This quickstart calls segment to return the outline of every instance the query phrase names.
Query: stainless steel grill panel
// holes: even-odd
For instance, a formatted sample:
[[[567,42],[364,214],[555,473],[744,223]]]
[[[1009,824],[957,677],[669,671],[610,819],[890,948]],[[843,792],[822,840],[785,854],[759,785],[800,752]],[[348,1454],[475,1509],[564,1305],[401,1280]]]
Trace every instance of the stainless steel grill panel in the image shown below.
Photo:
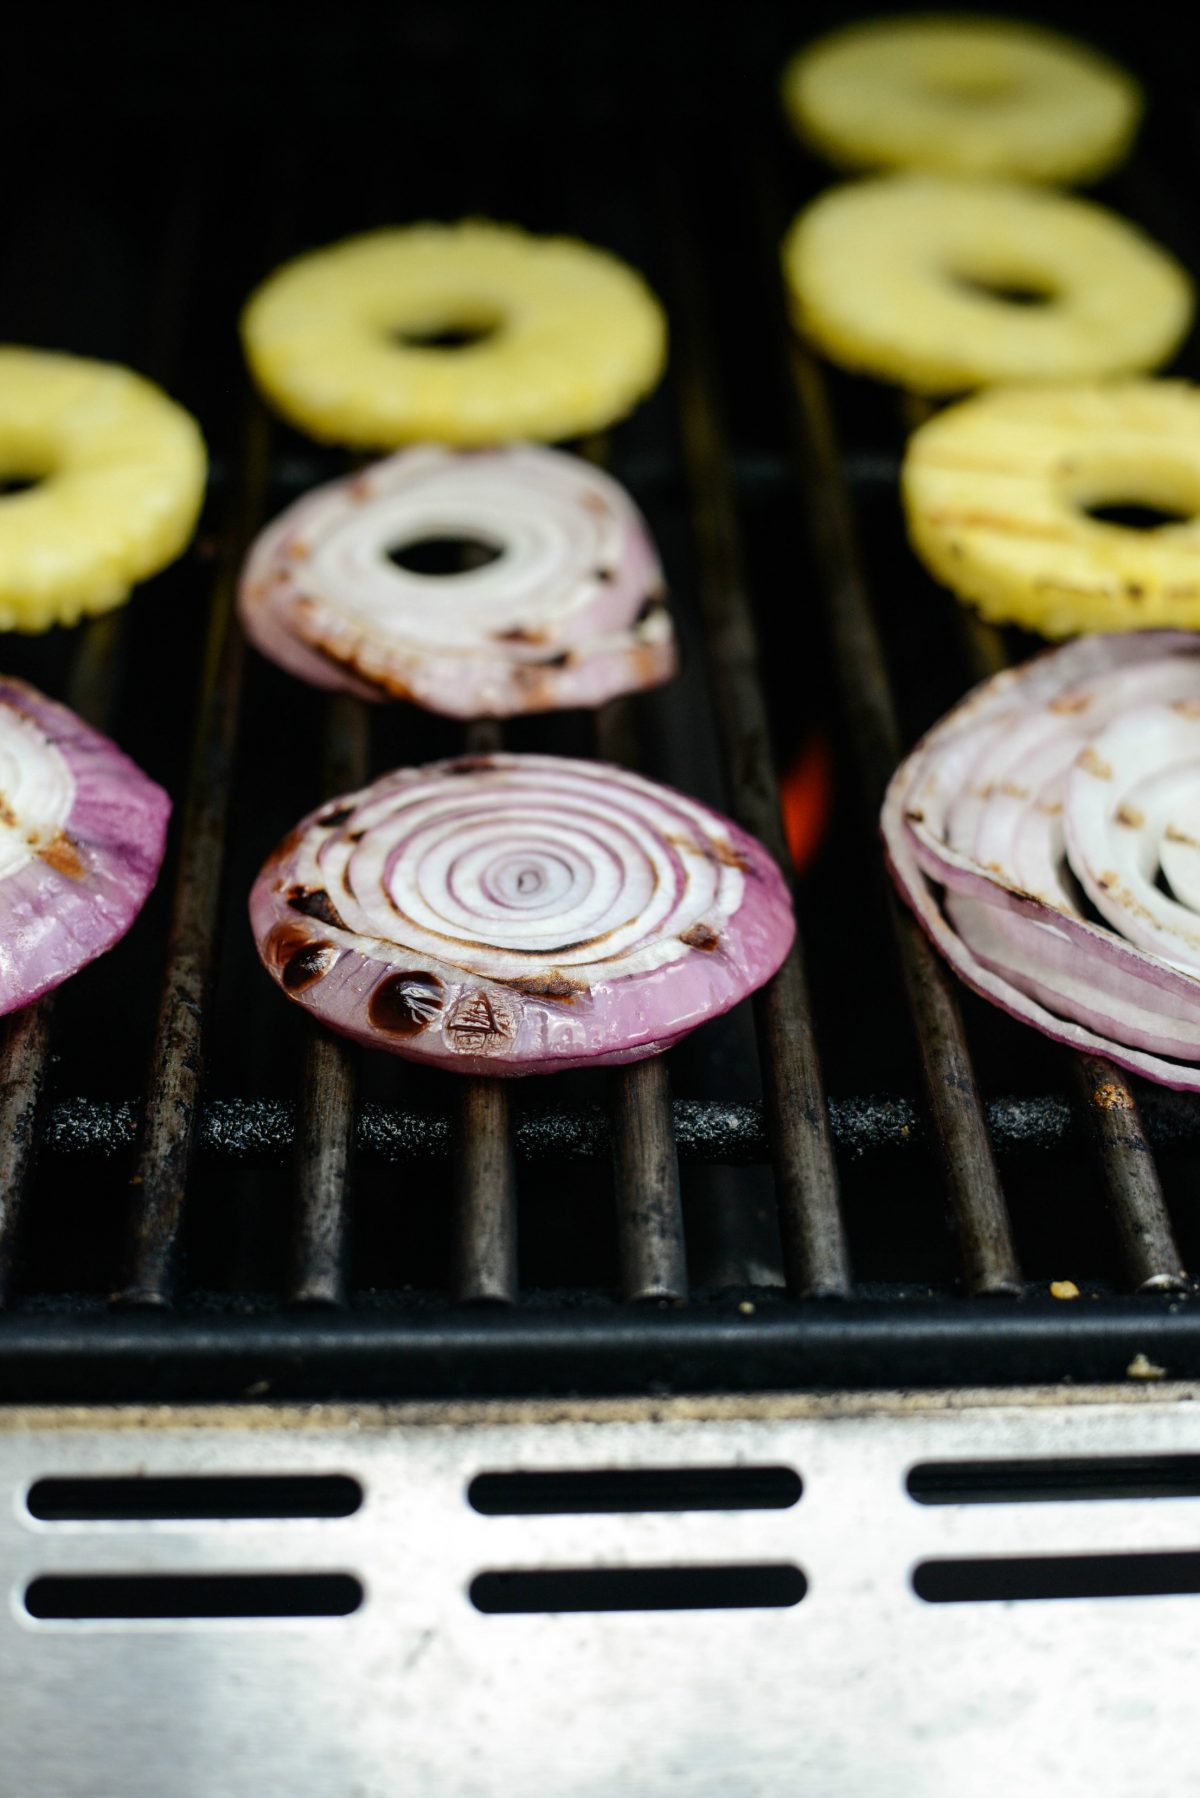
[[[1000,1604],[924,1604],[913,1592],[914,1569],[929,1562],[1108,1556],[1141,1557],[1195,1550],[1194,1497],[919,1505],[904,1489],[912,1463],[1196,1455],[1200,1433],[1194,1389],[1134,1396],[1101,1390],[1068,1406],[1047,1393],[901,1401],[894,1397],[574,1406],[93,1411],[10,1412],[0,1429],[0,1547],[11,1598],[0,1627],[5,1789],[91,1798],[101,1768],[104,1788],[156,1798],[164,1787],[195,1794],[421,1794],[444,1798],[527,1791],[720,1795],[818,1791],[834,1798],[874,1798],[885,1787],[941,1798],[1023,1789],[1078,1798],[1133,1790],[1168,1798],[1191,1757],[1195,1603],[1182,1595]],[[40,1522],[23,1500],[33,1476],[256,1474],[353,1475],[364,1491],[362,1507],[348,1516]],[[363,1605],[349,1617],[35,1621],[24,1610],[27,1584],[47,1576],[223,1576],[349,1574],[364,1584]],[[801,1568],[805,1597],[781,1608],[484,1616],[470,1601],[474,1581],[488,1572],[762,1567]],[[480,1472],[732,1468],[794,1468],[804,1482],[800,1501],[785,1508],[481,1516],[466,1494]]]

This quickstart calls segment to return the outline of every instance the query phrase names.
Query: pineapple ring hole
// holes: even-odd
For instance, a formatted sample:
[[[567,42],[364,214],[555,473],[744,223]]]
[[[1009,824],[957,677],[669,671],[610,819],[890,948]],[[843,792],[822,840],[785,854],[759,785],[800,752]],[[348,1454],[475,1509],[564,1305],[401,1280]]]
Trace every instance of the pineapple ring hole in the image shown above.
[[[390,547],[387,552],[388,560],[404,571],[423,576],[442,578],[459,576],[489,565],[499,559],[504,553],[502,546],[481,537],[464,533],[422,536]]]
[[[1067,483],[1069,500],[1074,509],[1099,525],[1144,535],[1193,521],[1200,512],[1200,475],[1186,462],[1175,462],[1168,454],[1160,456],[1157,465],[1146,466],[1133,458],[1106,456],[1102,450],[1069,461],[1061,471]]]
[[[979,65],[974,67],[961,64],[952,68],[929,68],[919,83],[922,92],[938,100],[967,107],[980,104],[987,105],[1009,101],[1020,92],[1024,84],[1013,71]]]
[[[1053,282],[1022,278],[982,277],[976,274],[956,273],[952,277],[956,285],[973,295],[1023,309],[1034,309],[1051,305],[1060,298],[1061,291]]]
[[[1087,517],[1100,523],[1143,533],[1190,521],[1194,515],[1189,511],[1133,501],[1114,500],[1090,503],[1081,508]]]
[[[41,485],[45,477],[44,472],[27,469],[6,470],[0,467],[0,500],[27,492]]]
[[[473,313],[454,314],[450,313],[441,318],[410,326],[398,326],[391,331],[391,339],[396,346],[405,349],[427,350],[452,353],[488,342],[498,334],[504,321],[500,314]]]

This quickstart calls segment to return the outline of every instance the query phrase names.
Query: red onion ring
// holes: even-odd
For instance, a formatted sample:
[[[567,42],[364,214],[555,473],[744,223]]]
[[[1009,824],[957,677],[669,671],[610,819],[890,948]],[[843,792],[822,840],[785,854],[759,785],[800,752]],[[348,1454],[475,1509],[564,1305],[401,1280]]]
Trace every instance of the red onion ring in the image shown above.
[[[407,450],[301,498],[265,531],[250,551],[241,582],[238,607],[246,634],[263,653],[306,681],[373,699],[403,698],[446,715],[467,718],[599,705],[617,694],[662,683],[676,671],[675,635],[662,596],[663,574],[646,526],[628,494],[603,472],[563,452],[530,446],[471,453],[428,446]],[[477,540],[500,553],[485,565],[449,575],[420,574],[393,562],[389,552],[438,537]]]
[[[250,895],[251,923],[263,963],[282,989],[330,1027],[358,1041],[463,1072],[511,1075],[634,1061],[660,1052],[764,983],[783,962],[795,931],[790,899],[781,873],[763,847],[727,819],[679,793],[613,766],[544,756],[474,756],[396,772],[307,816],[268,859]]]
[[[980,685],[929,732],[895,772],[880,820],[888,861],[900,892],[945,958],[972,989],[1056,1040],[1091,1051],[1164,1085],[1200,1091],[1200,962],[1200,635],[1147,632],[1079,639]],[[1086,915],[1089,902],[1106,920],[1099,924]]]
[[[30,1003],[107,950],[128,931],[154,884],[162,861],[170,803],[166,794],[109,741],[68,710],[19,680],[0,678],[0,1007],[0,1015]]]

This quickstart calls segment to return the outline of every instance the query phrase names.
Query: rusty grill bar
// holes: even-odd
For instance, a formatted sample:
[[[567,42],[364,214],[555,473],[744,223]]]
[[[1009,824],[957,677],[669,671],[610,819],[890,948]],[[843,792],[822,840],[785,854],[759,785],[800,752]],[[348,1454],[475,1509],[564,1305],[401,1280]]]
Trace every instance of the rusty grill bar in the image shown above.
[[[299,1023],[295,1096],[226,1090],[215,1046],[221,917],[244,931],[232,870],[242,865],[253,672],[231,614],[243,546],[265,516],[334,469],[250,405],[234,459],[218,463],[212,511],[221,520],[198,683],[192,751],[166,883],[171,899],[143,1099],[63,1093],[53,1073],[60,1009],[45,1002],[8,1020],[0,1036],[0,1378],[13,1396],[244,1392],[579,1390],[954,1381],[968,1352],[974,1379],[1119,1376],[1138,1351],[1177,1374],[1200,1373],[1200,1329],[1154,1151],[1185,1167],[1200,1148],[1199,1109],[1180,1097],[1138,1089],[1095,1059],[1058,1057],[1055,1090],[1007,1095],[977,1073],[972,1051],[981,1022],[903,908],[886,899],[925,1094],[825,1091],[820,980],[811,991],[806,957],[821,953],[824,916],[800,884],[802,947],[723,1039],[704,1031],[670,1056],[526,1099],[522,1084],[410,1074]],[[777,343],[755,352],[792,409],[768,458],[739,453],[712,253],[691,186],[650,155],[663,179],[640,196],[645,228],[667,246],[655,279],[673,319],[673,363],[655,423],[625,452],[624,434],[582,447],[658,505],[675,532],[666,556],[691,653],[687,680],[661,696],[613,704],[592,720],[471,726],[471,749],[558,747],[635,765],[687,788],[693,774],[785,863],[778,756],[793,747],[759,638],[767,596],[755,555],[755,494],[804,515],[862,807],[842,826],[865,855],[883,787],[908,736],[875,614],[858,510],[863,493],[894,480],[901,427],[840,447],[840,383],[786,336],[775,264],[786,165],[777,147],[746,162],[741,188],[759,207],[747,313],[776,327]],[[31,1209],[43,1195],[128,1163],[132,1179],[122,1208],[128,1260],[114,1296],[39,1288],[21,1268]],[[1082,1156],[1096,1164],[1089,1192],[1113,1213],[1113,1275],[1078,1257],[1090,1301],[1074,1309],[1045,1299],[1045,1267],[1029,1272],[1017,1189],[1041,1157]],[[437,720],[386,717],[346,697],[322,701],[321,764],[280,803],[285,819],[401,760],[429,759],[462,747]],[[265,1226],[281,1235],[275,1284],[195,1283],[183,1251],[209,1228],[195,1182],[217,1166],[248,1195],[259,1176],[284,1194]],[[933,1179],[932,1148],[949,1205],[957,1265],[855,1279],[863,1175],[911,1196]],[[557,1175],[556,1205],[571,1208],[573,1169],[607,1180],[607,1273],[547,1279],[525,1219],[525,1180]],[[359,1264],[352,1235],[360,1213],[399,1212],[450,1161],[435,1273]],[[146,332],[169,386],[185,329],[187,270],[217,224],[194,200],[168,212]],[[120,619],[92,624],[77,640],[67,697],[94,721],[119,714],[130,631]],[[959,669],[998,665],[1004,644],[975,627]],[[761,1097],[713,1072],[751,1064],[756,1042]],[[731,1292],[707,1270],[754,1265],[767,1273]],[[750,1222],[756,1193],[770,1168],[776,1216]],[[799,577],[787,566],[772,576],[785,595]],[[717,1240],[699,1244],[700,1201]],[[282,1004],[263,984],[258,1009]]]

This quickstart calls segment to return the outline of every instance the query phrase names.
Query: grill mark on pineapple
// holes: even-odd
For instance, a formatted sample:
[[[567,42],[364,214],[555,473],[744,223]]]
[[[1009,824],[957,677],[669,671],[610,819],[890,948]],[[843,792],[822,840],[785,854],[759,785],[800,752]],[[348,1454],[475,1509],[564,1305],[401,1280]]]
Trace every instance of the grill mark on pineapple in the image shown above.
[[[910,466],[915,469],[933,469],[941,471],[980,474],[993,474],[1008,477],[1031,479],[1030,472],[1027,466],[1017,463],[945,452],[944,448],[936,452],[917,450],[912,455]]]
[[[1042,523],[1032,519],[998,513],[955,510],[926,511],[924,518],[926,525],[939,530],[953,529],[987,533],[1047,542],[1071,543],[1077,540],[1080,531],[1070,524]]]

